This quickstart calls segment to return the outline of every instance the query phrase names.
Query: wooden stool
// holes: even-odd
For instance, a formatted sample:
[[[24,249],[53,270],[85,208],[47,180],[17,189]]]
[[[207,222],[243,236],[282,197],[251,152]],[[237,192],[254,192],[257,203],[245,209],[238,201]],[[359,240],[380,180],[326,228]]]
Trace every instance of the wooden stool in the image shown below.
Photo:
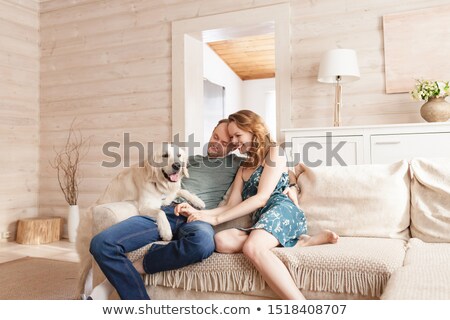
[[[52,242],[60,240],[61,226],[61,217],[48,217],[46,218],[30,218],[18,220],[18,225],[17,229],[16,242],[20,244],[43,244]]]

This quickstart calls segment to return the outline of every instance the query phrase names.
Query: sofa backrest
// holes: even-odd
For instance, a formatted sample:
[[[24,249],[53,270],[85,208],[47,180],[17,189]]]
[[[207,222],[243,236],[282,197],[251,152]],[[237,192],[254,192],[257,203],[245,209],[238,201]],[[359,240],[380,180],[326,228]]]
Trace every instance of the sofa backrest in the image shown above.
[[[420,159],[419,158],[411,160],[411,169],[413,174],[413,178],[411,184],[411,235],[426,242],[450,242],[450,159]]]
[[[331,229],[341,236],[382,237],[389,238],[406,239],[410,237],[409,231],[410,219],[410,178],[409,165],[407,161],[401,161],[387,165],[362,165],[322,167],[310,168],[301,163],[294,168],[298,175],[297,182],[300,188],[299,204],[307,219],[308,233],[312,235],[323,229]]]

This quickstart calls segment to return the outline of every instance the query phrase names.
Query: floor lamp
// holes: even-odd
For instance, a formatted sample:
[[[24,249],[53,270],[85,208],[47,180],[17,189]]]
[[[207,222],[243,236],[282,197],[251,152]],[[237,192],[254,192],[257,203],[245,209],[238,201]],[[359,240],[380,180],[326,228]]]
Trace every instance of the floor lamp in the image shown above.
[[[357,59],[356,52],[350,49],[333,49],[326,52],[323,56],[320,63],[318,78],[318,81],[324,83],[331,83],[335,84],[335,95],[334,118],[334,126],[341,126],[340,115],[340,110],[342,107],[342,83],[350,82],[358,80],[360,76]]]

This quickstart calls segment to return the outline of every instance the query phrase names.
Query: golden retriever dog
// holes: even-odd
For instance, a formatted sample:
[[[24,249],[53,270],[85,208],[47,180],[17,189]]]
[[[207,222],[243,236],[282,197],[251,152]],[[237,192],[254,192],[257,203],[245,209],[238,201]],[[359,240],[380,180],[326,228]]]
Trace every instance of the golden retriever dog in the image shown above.
[[[79,290],[80,294],[90,289],[92,279],[88,279],[92,265],[92,258],[89,251],[90,242],[93,236],[92,231],[92,217],[95,206],[107,203],[126,201],[134,201],[140,214],[149,216],[155,219],[161,239],[168,241],[172,239],[171,227],[165,214],[161,209],[161,205],[169,205],[177,196],[181,196],[197,208],[201,209],[205,207],[204,201],[186,190],[181,189],[181,179],[188,176],[186,152],[171,144],[164,144],[153,149],[149,158],[144,161],[121,171],[108,185],[102,196],[81,216],[77,232],[76,247],[81,261],[81,275],[79,281]]]

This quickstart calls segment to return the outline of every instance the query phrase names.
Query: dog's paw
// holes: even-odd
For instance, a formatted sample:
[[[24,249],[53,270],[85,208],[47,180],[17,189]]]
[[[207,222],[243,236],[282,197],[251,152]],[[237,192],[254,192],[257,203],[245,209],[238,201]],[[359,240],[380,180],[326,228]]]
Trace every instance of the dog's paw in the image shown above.
[[[173,235],[171,231],[169,227],[169,229],[163,228],[162,228],[159,230],[160,236],[164,241],[168,241],[172,240],[173,236]]]
[[[198,199],[197,198],[193,204],[196,208],[200,209],[204,209],[205,208],[205,204],[204,201],[199,198]]]
[[[166,241],[170,241],[173,237],[170,224],[164,212],[160,211],[157,217],[157,224],[159,233],[162,240]]]

